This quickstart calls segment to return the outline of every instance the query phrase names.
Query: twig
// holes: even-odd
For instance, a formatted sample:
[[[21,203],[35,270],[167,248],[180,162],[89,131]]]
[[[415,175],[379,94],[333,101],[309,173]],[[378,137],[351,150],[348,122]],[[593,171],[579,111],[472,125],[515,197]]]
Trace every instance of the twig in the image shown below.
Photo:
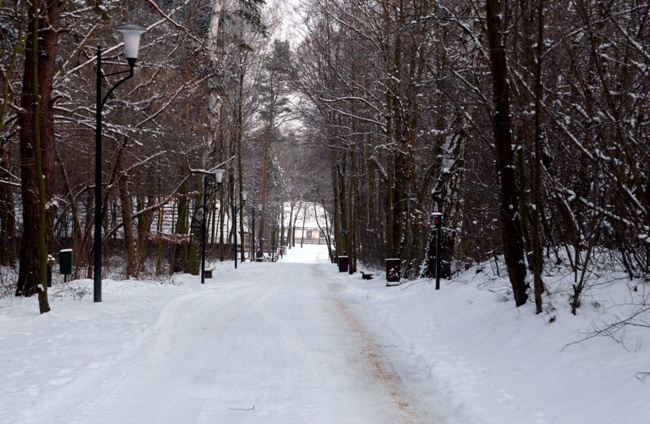
[[[238,411],[251,411],[255,409],[255,405],[254,405],[250,408],[228,408],[229,410]]]
[[[635,375],[635,376],[639,381],[643,381],[644,379],[650,375],[650,372],[637,372]]]
[[[204,44],[199,40],[185,27],[172,18],[171,16],[166,14],[153,0],[146,0],[162,17],[172,25],[183,32],[193,40],[200,45]]]

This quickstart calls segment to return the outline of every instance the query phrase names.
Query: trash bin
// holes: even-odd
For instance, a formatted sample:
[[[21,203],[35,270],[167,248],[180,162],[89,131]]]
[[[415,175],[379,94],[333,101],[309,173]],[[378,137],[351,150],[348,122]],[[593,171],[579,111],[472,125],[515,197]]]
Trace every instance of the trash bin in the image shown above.
[[[59,257],[59,266],[60,274],[64,275],[64,282],[68,282],[68,276],[72,274],[72,249],[61,249]]]
[[[399,258],[390,258],[385,260],[386,268],[386,275],[387,285],[398,285],[396,284],[388,284],[391,283],[399,283],[401,276],[401,262]]]
[[[67,275],[72,274],[72,249],[64,249],[60,251],[59,261],[60,269],[60,274]]]
[[[349,260],[348,256],[339,256],[338,258],[338,262],[339,272],[348,272]]]

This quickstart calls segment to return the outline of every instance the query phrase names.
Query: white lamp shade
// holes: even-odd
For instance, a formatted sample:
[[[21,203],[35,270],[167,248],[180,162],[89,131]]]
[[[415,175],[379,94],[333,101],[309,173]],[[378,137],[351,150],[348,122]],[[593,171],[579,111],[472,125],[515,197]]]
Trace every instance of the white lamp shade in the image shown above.
[[[147,31],[145,28],[135,25],[124,25],[117,29],[117,31],[123,34],[125,50],[125,54],[128,59],[137,59],[139,49],[141,33],[142,34]]]
[[[216,169],[212,172],[214,172],[217,183],[221,183],[224,175],[225,171],[224,169]]]
[[[247,191],[242,191],[241,194],[243,201],[246,202],[248,193]]]

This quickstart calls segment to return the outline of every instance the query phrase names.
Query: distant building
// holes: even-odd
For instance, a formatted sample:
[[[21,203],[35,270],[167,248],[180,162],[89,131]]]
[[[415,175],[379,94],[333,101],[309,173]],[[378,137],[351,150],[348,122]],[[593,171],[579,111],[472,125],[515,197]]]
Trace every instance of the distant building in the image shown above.
[[[299,202],[294,206],[292,215],[290,204],[285,204],[284,225],[286,233],[286,239],[293,246],[303,244],[326,244],[326,233],[328,233],[331,226],[331,219],[321,204],[310,202]]]

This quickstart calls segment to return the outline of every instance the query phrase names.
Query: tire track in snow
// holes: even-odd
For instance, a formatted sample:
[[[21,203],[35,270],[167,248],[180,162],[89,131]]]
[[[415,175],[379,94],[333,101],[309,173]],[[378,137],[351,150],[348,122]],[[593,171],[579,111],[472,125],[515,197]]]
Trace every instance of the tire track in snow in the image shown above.
[[[357,336],[361,346],[360,354],[358,358],[351,358],[361,363],[384,389],[388,395],[391,402],[400,415],[400,422],[405,424],[410,423],[415,424],[424,422],[415,409],[412,402],[408,398],[401,390],[401,379],[384,360],[372,338],[363,324],[341,300],[335,296],[330,299],[335,302],[337,310]]]
[[[101,378],[95,377],[97,381],[92,390],[84,395],[86,400],[78,410],[71,412],[66,421],[71,424],[92,422],[97,424],[159,422],[195,422],[204,402],[200,399],[191,398],[179,403],[177,394],[183,392],[177,387],[170,387],[164,382],[178,370],[167,368],[166,357],[177,343],[174,339],[179,335],[174,331],[187,322],[188,318],[181,312],[193,309],[195,305],[202,303],[206,297],[215,296],[213,292],[209,294],[192,294],[183,296],[173,301],[164,307],[156,323],[152,326],[110,366],[102,367]],[[192,371],[191,363],[187,371]],[[142,405],[151,405],[144,409]]]
[[[183,422],[197,424],[228,423],[300,424],[307,423],[424,423],[401,389],[400,379],[386,363],[365,327],[329,287],[332,280],[322,267],[311,265],[251,264],[250,270],[242,269],[235,284],[227,284],[228,290],[202,288],[199,292],[179,297],[164,307],[157,322],[136,339],[121,355],[87,377],[97,384],[72,385],[78,389],[93,387],[81,396],[80,408],[55,422],[84,424],[92,422],[98,424],[155,422],[159,424]],[[250,273],[250,281],[241,277],[243,273]]]
[[[300,296],[303,300],[301,308],[302,319],[310,318],[312,335],[300,334],[295,325],[295,316],[277,315],[277,307],[263,313],[282,333],[281,339],[287,341],[283,345],[286,354],[292,357],[299,358],[297,363],[301,364],[300,371],[301,390],[304,404],[309,406],[296,411],[302,422],[313,424],[325,424],[332,421],[328,416],[334,406],[321,402],[323,382],[328,380],[331,369],[322,367],[324,360],[321,353],[315,352],[323,347],[313,335],[322,335],[331,331],[328,321],[331,317],[322,303],[326,293],[323,285],[302,285],[286,284],[276,288],[278,292],[273,300],[288,298],[281,293],[285,291],[301,292]],[[279,267],[273,274],[268,276],[272,280],[287,279]],[[314,267],[303,265],[296,265],[299,267],[313,271]],[[280,309],[289,310],[291,305],[287,304],[285,308]],[[318,295],[314,297],[314,291],[318,291]],[[308,279],[304,283],[309,284]]]

